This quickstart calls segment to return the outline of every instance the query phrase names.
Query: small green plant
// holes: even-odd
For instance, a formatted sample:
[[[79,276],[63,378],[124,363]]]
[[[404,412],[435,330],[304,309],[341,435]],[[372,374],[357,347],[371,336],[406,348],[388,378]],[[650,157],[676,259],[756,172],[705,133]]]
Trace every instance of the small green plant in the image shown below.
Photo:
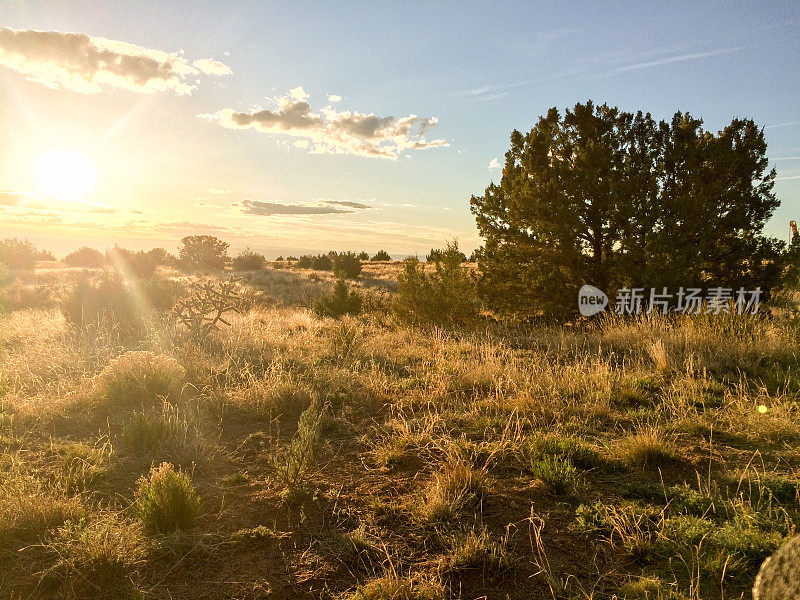
[[[314,313],[322,317],[331,317],[336,318],[346,315],[356,315],[361,312],[362,304],[362,298],[354,291],[349,290],[344,277],[339,277],[331,294],[320,298],[314,302],[313,307]]]
[[[147,530],[156,533],[167,533],[191,527],[196,523],[200,509],[200,501],[189,476],[168,463],[163,463],[159,466],[152,468],[148,477],[140,477],[135,497],[135,510]]]
[[[577,469],[569,460],[560,456],[552,455],[547,455],[542,458],[534,459],[531,464],[531,471],[534,476],[539,479],[552,491],[557,494],[563,494],[574,488],[577,482]]]
[[[399,577],[394,573],[370,580],[362,586],[358,587],[355,592],[347,596],[347,600],[439,600],[445,596],[438,586],[422,582],[415,582],[409,579]]]
[[[290,495],[301,492],[305,486],[309,474],[314,465],[321,446],[321,425],[325,412],[325,408],[319,399],[315,399],[309,407],[300,416],[297,429],[290,442],[286,445],[277,447],[272,458],[272,465],[286,489],[286,493]]]
[[[355,252],[340,252],[333,255],[332,268],[337,277],[352,279],[357,279],[361,272],[362,268],[361,260]]]

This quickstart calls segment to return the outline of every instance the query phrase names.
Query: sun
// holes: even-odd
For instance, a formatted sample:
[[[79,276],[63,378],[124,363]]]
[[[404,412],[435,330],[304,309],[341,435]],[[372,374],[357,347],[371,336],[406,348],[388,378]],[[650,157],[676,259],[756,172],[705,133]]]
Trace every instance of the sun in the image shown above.
[[[69,148],[54,148],[41,155],[36,162],[35,171],[38,192],[46,196],[68,201],[84,200],[94,186],[97,176],[97,170],[93,161],[83,153]]]

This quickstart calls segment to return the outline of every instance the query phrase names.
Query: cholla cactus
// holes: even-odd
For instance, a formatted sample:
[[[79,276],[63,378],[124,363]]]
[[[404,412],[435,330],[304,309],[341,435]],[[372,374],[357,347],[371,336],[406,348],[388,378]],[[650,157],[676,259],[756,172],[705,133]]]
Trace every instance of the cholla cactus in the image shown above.
[[[184,324],[197,339],[205,339],[218,323],[229,325],[231,324],[222,316],[229,312],[242,313],[246,307],[246,301],[236,280],[224,282],[212,282],[194,283],[189,286],[185,297],[177,301],[173,311],[178,321]]]

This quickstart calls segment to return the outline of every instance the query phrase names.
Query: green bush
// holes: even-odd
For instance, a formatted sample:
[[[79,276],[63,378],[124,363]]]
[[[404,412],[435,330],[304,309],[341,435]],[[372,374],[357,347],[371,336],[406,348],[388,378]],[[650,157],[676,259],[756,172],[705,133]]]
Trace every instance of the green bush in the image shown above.
[[[467,268],[462,266],[462,255],[456,242],[451,242],[441,254],[441,259],[435,262],[435,271],[429,274],[425,272],[425,267],[415,258],[406,259],[404,271],[398,277],[398,290],[393,303],[394,312],[400,320],[411,323],[442,324],[459,324],[464,325],[474,323],[478,317],[477,297],[474,282]]]
[[[362,299],[356,292],[350,291],[343,277],[339,277],[331,294],[320,298],[314,303],[313,308],[314,312],[319,316],[324,316],[336,318],[340,317],[346,314],[355,315],[360,313],[362,306]]]
[[[338,277],[342,277],[350,279],[356,279],[360,275],[362,268],[361,259],[353,252],[345,252],[334,254],[332,267],[334,272]]]
[[[383,262],[392,260],[390,254],[384,250],[380,250],[369,260],[378,262],[379,261]]]
[[[232,269],[235,271],[244,271],[263,270],[266,264],[266,258],[261,254],[252,251],[251,249],[247,248],[232,260]]]
[[[191,527],[196,523],[200,509],[200,501],[190,477],[181,471],[175,471],[170,463],[163,463],[158,467],[153,467],[148,477],[140,477],[135,495],[135,510],[147,530],[156,533],[168,533]]]
[[[272,460],[273,467],[286,487],[287,493],[291,494],[300,490],[304,487],[307,477],[315,462],[321,445],[321,425],[326,408],[317,399],[301,414],[296,432],[288,445],[278,448]]]

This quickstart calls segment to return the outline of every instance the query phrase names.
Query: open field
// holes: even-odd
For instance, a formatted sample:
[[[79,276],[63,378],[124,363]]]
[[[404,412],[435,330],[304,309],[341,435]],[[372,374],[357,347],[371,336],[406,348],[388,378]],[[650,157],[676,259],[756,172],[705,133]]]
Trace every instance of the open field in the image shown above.
[[[719,599],[748,598],[760,562],[800,527],[800,343],[796,327],[760,316],[705,316],[596,321],[592,325],[517,327],[487,322],[470,329],[415,328],[396,322],[388,308],[399,267],[398,263],[367,264],[356,288],[368,299],[360,317],[318,318],[307,307],[310,298],[334,285],[331,273],[271,268],[241,276],[256,293],[248,311],[199,341],[164,315],[154,315],[138,335],[124,335],[111,327],[70,327],[57,305],[59,290],[74,274],[53,264],[17,284],[20,301],[0,319],[0,598],[264,598]]]

